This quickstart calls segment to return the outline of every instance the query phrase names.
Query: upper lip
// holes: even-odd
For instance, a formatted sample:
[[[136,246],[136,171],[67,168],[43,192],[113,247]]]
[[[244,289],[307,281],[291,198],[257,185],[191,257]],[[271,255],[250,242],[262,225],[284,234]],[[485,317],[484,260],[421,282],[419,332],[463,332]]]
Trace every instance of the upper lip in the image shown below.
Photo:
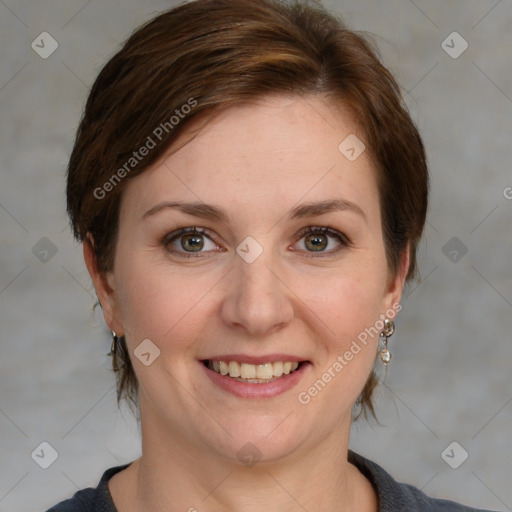
[[[301,357],[288,354],[270,354],[258,356],[253,356],[245,354],[223,354],[201,359],[203,361],[225,361],[223,362],[235,361],[241,363],[251,364],[255,365],[282,361],[283,362],[303,362],[307,360]]]

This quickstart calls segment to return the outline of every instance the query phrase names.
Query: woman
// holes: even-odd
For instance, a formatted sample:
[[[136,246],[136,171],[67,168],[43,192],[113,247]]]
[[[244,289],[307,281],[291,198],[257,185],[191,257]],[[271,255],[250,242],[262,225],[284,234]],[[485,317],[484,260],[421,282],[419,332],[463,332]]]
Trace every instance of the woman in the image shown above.
[[[399,511],[474,510],[452,502],[430,498],[414,487],[398,483],[381,468],[348,448],[352,413],[373,413],[372,392],[377,382],[372,366],[390,362],[387,340],[393,333],[404,283],[415,276],[416,252],[427,210],[428,176],[423,143],[401,101],[398,86],[368,43],[320,8],[271,1],[217,0],[191,2],[162,14],[135,32],[99,74],[90,94],[70,160],[68,172],[68,210],[76,237],[83,242],[84,258],[113,338],[112,355],[118,381],[118,400],[125,397],[139,409],[142,431],[142,456],[131,464],[108,469],[96,489],[84,489],[50,511],[276,511]]]

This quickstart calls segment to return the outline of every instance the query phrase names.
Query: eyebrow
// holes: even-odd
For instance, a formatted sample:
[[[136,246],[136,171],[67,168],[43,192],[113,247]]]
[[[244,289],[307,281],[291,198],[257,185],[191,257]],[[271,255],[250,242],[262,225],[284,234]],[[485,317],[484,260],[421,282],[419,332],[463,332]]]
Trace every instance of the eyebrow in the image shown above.
[[[182,202],[174,202],[166,201],[156,205],[143,214],[142,220],[168,209],[176,209],[186,214],[201,218],[220,221],[228,224],[228,216],[225,210],[221,207],[200,202],[194,202],[190,203]],[[287,217],[290,221],[309,217],[313,217],[337,211],[351,211],[360,215],[366,220],[366,216],[363,210],[355,203],[342,199],[336,199],[317,202],[303,203],[295,207],[288,212]]]

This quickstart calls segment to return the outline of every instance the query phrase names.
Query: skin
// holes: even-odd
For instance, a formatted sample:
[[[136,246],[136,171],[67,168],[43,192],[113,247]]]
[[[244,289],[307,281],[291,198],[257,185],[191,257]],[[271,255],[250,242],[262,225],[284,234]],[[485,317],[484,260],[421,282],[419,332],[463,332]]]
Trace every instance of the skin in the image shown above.
[[[405,254],[398,275],[390,274],[386,261],[375,172],[366,152],[351,163],[337,148],[350,133],[360,133],[348,115],[319,96],[305,98],[276,96],[227,110],[211,119],[196,137],[128,183],[121,202],[119,235],[113,271],[100,275],[89,244],[84,244],[84,257],[100,300],[107,325],[120,335],[125,335],[139,383],[143,456],[110,480],[109,487],[119,512],[150,510],[244,511],[341,510],[377,511],[377,498],[369,481],[347,459],[352,410],[377,356],[377,335],[306,405],[299,403],[297,394],[308,389],[350,346],[360,333],[371,326],[400,300],[408,263]],[[256,355],[279,353],[293,354],[311,362],[296,387],[274,398],[249,399],[234,396],[212,384],[197,361],[215,355],[232,353]],[[143,218],[144,213],[165,201],[205,202],[225,208],[228,221],[198,218],[167,207]],[[364,214],[350,209],[289,221],[287,212],[301,203],[343,199],[357,205]],[[183,235],[166,247],[162,239],[179,228],[193,226],[207,229],[202,252],[181,258]],[[249,235],[263,247],[263,253],[250,265],[236,253],[236,247]],[[160,349],[160,356],[146,367],[132,353],[147,338]],[[350,239],[348,247],[330,235],[301,235],[300,230],[312,226],[329,226]],[[262,458],[250,468],[237,458],[237,452],[248,443],[255,444]],[[318,236],[324,251],[316,253],[309,240]],[[186,131],[175,146],[187,139]]]

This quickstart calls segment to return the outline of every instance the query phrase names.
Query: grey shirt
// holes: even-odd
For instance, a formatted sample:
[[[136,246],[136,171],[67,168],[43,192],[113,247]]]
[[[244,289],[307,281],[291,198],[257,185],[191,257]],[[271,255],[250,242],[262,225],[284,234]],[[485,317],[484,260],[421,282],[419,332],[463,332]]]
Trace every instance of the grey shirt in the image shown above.
[[[420,490],[410,485],[398,482],[380,466],[356,453],[349,450],[347,459],[353,464],[367,477],[374,487],[378,497],[378,512],[491,512],[465,506],[452,501],[430,498]],[[64,501],[51,508],[46,512],[118,512],[114,505],[108,486],[108,480],[114,475],[130,465],[126,464],[108,469],[103,475],[97,487],[80,490],[70,499]]]

